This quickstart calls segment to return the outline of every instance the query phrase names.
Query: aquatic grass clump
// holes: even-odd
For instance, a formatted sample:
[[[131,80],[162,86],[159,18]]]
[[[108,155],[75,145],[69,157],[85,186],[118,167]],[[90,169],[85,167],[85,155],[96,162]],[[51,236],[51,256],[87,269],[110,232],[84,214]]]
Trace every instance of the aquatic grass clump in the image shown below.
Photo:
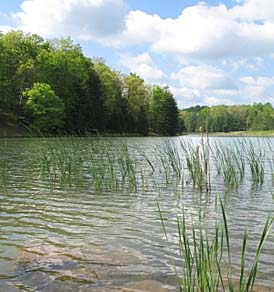
[[[267,219],[263,229],[251,268],[247,268],[246,264],[248,235],[246,231],[243,236],[240,264],[240,271],[237,275],[232,268],[232,263],[231,259],[233,250],[230,244],[230,236],[226,214],[222,201],[220,201],[222,217],[222,222],[216,222],[213,231],[203,227],[200,221],[198,227],[193,225],[189,228],[186,222],[186,214],[183,212],[182,218],[177,220],[178,242],[179,252],[181,260],[181,267],[174,267],[178,278],[178,284],[181,292],[186,291],[190,292],[199,291],[236,291],[243,292],[252,291],[255,284],[258,268],[259,260],[265,243],[271,230],[273,224],[274,218]],[[168,236],[163,216],[158,204],[158,206],[161,220],[165,236],[168,242]]]
[[[150,167],[157,170],[157,175],[158,179],[162,180],[161,178],[164,174],[163,180],[167,186],[176,180],[176,184],[181,183],[183,186],[184,180],[184,173],[183,158],[177,145],[170,139],[164,138],[163,142],[159,146],[155,148],[153,152],[154,156],[155,166],[152,165],[152,159]]]
[[[188,171],[189,177],[190,182],[192,183],[193,187],[198,187],[201,191],[204,189],[209,192],[210,188],[210,177],[209,158],[210,160],[208,148],[205,148],[204,144],[195,146],[193,144],[180,140],[180,146],[182,150],[185,159],[186,167]]]
[[[137,191],[138,187],[137,178],[137,170],[136,159],[135,155],[130,153],[127,143],[120,144],[119,147],[114,147],[116,146],[103,141],[99,141],[90,145],[87,150],[87,158],[86,160],[87,172],[89,175],[89,184],[97,190],[116,190],[125,188],[129,188],[131,190]]]
[[[172,144],[171,140],[165,139],[164,142],[164,153],[172,170],[175,175],[179,178],[183,177],[183,167],[181,159],[181,155],[180,155],[178,147],[173,142]]]
[[[264,182],[265,168],[265,150],[260,147],[260,145],[257,146],[259,147],[255,147],[251,142],[249,142],[246,147],[248,163],[249,163],[251,173],[254,185],[255,184],[261,184]]]
[[[217,174],[222,176],[226,186],[228,187],[237,188],[244,177],[245,167],[242,158],[242,151],[238,148],[236,152],[231,148],[225,145],[219,143],[215,143],[215,148],[214,159],[217,171]]]
[[[35,159],[40,162],[40,178],[45,177],[49,182],[51,188],[55,188],[58,187],[62,189],[69,188],[73,186],[81,187],[83,180],[83,161],[82,152],[79,143],[79,139],[74,137],[68,136],[70,137],[58,138],[54,138],[47,143],[46,147],[42,147],[42,148],[38,153]]]
[[[127,143],[126,139],[113,142],[101,137],[87,137],[67,136],[41,139],[42,146],[32,154],[33,160],[31,164],[33,178],[37,177],[41,183],[46,184],[52,189],[88,188],[101,191],[122,190],[136,192],[142,192],[150,189],[171,187],[180,192],[187,183],[202,192],[204,191],[208,193],[211,189],[211,173],[221,176],[226,186],[230,188],[238,188],[245,176],[246,164],[250,166],[250,172],[253,183],[262,184],[264,180],[264,164],[265,154],[262,149],[258,154],[250,140],[250,145],[245,140],[227,145],[221,143],[209,144],[209,138],[202,137],[199,143],[187,139],[183,140],[164,139],[150,151]]]

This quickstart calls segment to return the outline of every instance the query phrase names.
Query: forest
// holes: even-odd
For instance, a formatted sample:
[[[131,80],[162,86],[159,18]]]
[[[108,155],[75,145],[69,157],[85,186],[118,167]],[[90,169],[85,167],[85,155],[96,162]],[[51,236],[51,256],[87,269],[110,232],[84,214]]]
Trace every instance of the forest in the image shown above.
[[[230,106],[222,105],[207,107],[209,106],[197,106],[186,109],[180,111],[180,127],[181,131],[190,133],[195,132],[207,131],[210,132],[220,132],[243,131],[259,131],[274,130],[274,111],[273,106],[269,103],[264,104],[260,103],[256,103],[252,105],[234,105]]]
[[[174,135],[178,133],[189,133],[205,131],[212,132],[222,132],[256,130],[274,130],[274,109],[270,103],[263,104],[259,103],[251,105],[237,105],[197,106],[184,109],[179,111],[174,97],[168,87],[147,84],[140,77],[133,73],[127,75],[112,69],[100,58],[89,58],[84,55],[80,46],[76,44],[69,38],[46,40],[36,34],[26,34],[20,31],[13,31],[6,34],[0,34],[0,121],[6,118],[15,120],[17,124],[45,133],[125,133],[143,135],[153,134],[162,135]]]
[[[126,133],[146,135],[152,133],[163,135],[175,135],[178,130],[178,108],[175,100],[169,88],[146,84],[138,75],[132,73],[126,75],[111,69],[99,58],[92,59],[85,56],[80,46],[76,44],[69,38],[46,40],[35,34],[26,34],[20,31],[13,31],[6,34],[0,34],[0,118],[13,118],[18,123],[41,132],[54,133],[58,132],[73,133]]]

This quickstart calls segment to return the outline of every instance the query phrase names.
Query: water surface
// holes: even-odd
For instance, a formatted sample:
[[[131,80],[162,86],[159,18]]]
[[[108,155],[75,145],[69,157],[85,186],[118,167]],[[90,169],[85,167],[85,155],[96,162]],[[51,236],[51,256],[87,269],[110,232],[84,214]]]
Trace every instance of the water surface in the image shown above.
[[[166,146],[166,138],[94,138],[68,139],[55,139],[18,139],[0,140],[0,231],[0,291],[111,291],[139,283],[160,283],[162,288],[168,291],[176,288],[176,279],[173,266],[179,265],[176,222],[176,218],[181,216],[184,208],[188,224],[201,220],[210,226],[215,222],[218,197],[225,200],[233,248],[233,259],[236,271],[241,248],[243,232],[247,229],[249,233],[249,245],[248,261],[251,263],[258,240],[267,217],[274,212],[272,172],[271,165],[273,158],[270,145],[274,145],[274,139],[246,138],[258,151],[263,149],[265,170],[263,184],[254,184],[247,162],[245,176],[237,188],[228,188],[217,171],[212,156],[210,161],[211,173],[211,192],[207,193],[192,185],[186,170],[183,177],[179,178],[170,170],[168,179],[166,174],[155,168],[160,162],[159,158]],[[261,259],[258,282],[262,286],[272,288],[274,281],[274,248],[272,232]],[[122,168],[114,173],[115,183],[111,177],[107,159],[116,161],[113,165],[120,164],[129,169],[124,178]],[[210,139],[210,144],[213,149],[216,141],[232,147],[243,138],[216,138]],[[201,147],[201,139],[197,137],[178,137],[169,139],[178,148],[181,138]],[[115,151],[128,152],[131,160],[119,162],[120,158],[112,155]],[[158,205],[165,220],[169,243],[167,244],[160,218]],[[97,150],[107,145],[108,158]],[[52,160],[52,153],[56,153],[56,166]],[[61,157],[56,151],[58,147],[63,149]],[[64,166],[58,159],[67,160]],[[59,166],[64,167],[62,176]]]

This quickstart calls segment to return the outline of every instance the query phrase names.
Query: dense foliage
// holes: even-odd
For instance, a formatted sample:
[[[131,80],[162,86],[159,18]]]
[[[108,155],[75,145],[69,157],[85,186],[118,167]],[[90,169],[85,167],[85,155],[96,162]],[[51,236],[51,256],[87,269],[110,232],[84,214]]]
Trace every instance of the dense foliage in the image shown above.
[[[63,126],[64,108],[63,101],[59,97],[55,95],[54,91],[51,89],[50,85],[43,83],[34,83],[33,87],[24,91],[23,94],[26,100],[25,104],[25,109],[29,116],[34,127],[39,130],[52,130]]]
[[[204,106],[204,107],[197,106],[180,111],[180,126],[182,131],[189,132],[198,132],[202,131],[217,132],[243,131],[250,130],[258,131],[259,130],[274,130],[274,111],[273,106],[269,103],[264,104],[260,103],[252,105],[239,105],[227,106],[223,105],[208,107]]]
[[[175,134],[178,129],[178,111],[176,103],[168,88],[146,85],[144,81],[135,74],[124,75],[111,69],[100,60],[92,60],[84,56],[79,45],[75,45],[70,38],[64,39],[44,40],[37,35],[25,34],[19,31],[15,31],[0,35],[0,116],[12,116],[20,122],[37,129],[41,131],[91,132],[133,133],[146,134],[150,131],[160,134],[171,135]]]

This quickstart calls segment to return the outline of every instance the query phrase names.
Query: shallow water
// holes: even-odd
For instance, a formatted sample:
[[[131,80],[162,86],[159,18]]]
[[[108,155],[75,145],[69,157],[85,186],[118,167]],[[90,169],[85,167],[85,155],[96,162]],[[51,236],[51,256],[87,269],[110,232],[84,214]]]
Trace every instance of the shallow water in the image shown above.
[[[55,139],[20,139],[0,140],[1,157],[0,190],[0,291],[121,291],[128,288],[149,291],[170,291],[176,288],[176,279],[173,266],[179,265],[176,224],[176,216],[181,216],[183,207],[189,225],[202,219],[210,226],[216,217],[215,204],[218,196],[225,200],[231,236],[231,242],[236,271],[241,251],[243,232],[247,229],[249,233],[249,252],[247,258],[250,264],[264,224],[269,214],[273,214],[274,208],[272,172],[269,162],[273,159],[270,145],[274,145],[274,139],[246,138],[254,144],[257,150],[264,149],[265,171],[263,184],[254,184],[248,166],[243,180],[237,188],[227,188],[222,179],[217,173],[213,161],[211,161],[211,193],[201,192],[190,183],[186,172],[183,185],[171,171],[168,182],[164,180],[164,175],[149,165],[143,155],[150,158],[153,163],[159,158],[158,150],[165,147],[164,138],[94,138],[70,139],[58,139],[58,146]],[[122,181],[122,172],[115,173],[117,181],[105,185],[95,176],[104,169],[102,165],[94,172],[89,171],[89,149],[101,143],[108,143],[108,153],[122,149],[126,142],[133,162],[135,182],[128,180]],[[58,171],[49,176],[44,173],[45,166],[44,153],[61,146],[65,148],[64,153],[70,157],[70,164],[66,164],[66,176],[71,166],[77,169],[70,177],[62,180]],[[274,284],[274,248],[272,231],[261,258],[258,275],[258,285],[271,288]],[[244,138],[216,138],[211,138],[210,143],[213,149],[215,141],[234,147],[234,142]],[[200,137],[170,138],[178,148],[180,138],[191,141],[195,145],[200,145],[201,141]],[[169,241],[167,245],[160,218],[158,203],[164,216]],[[96,149],[92,168],[101,156]],[[79,158],[80,168],[74,163]]]

